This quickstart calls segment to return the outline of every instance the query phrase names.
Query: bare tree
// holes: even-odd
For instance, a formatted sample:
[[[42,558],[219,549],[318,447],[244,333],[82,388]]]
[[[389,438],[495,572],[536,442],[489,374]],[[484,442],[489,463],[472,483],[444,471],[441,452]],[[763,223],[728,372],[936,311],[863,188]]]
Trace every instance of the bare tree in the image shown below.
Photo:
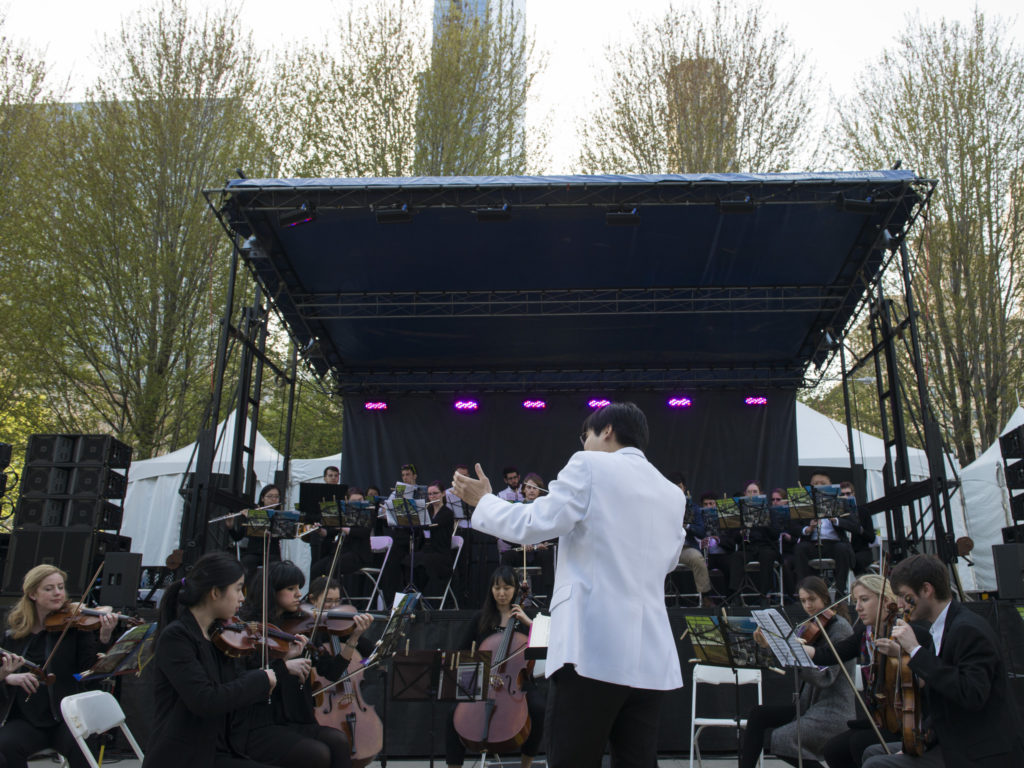
[[[239,166],[257,174],[270,168],[270,152],[255,125],[248,100],[258,89],[258,60],[233,11],[191,16],[183,0],[163,0],[123,24],[119,35],[104,41],[103,73],[84,103],[66,108],[52,153],[63,169],[53,191],[53,224],[45,257],[52,296],[45,308],[57,328],[57,336],[39,352],[49,376],[49,391],[65,426],[73,430],[106,429],[133,444],[141,458],[192,439],[209,386],[217,319],[226,283],[228,242],[199,192],[206,186],[221,185]]]
[[[582,122],[580,164],[586,172],[638,173],[733,172],[771,172],[789,169],[814,141],[811,135],[813,82],[803,56],[796,54],[783,28],[767,28],[759,4],[742,6],[717,2],[709,13],[696,6],[685,9],[671,7],[657,21],[636,21],[631,41],[608,49],[605,83],[595,97],[598,107]]]
[[[1021,384],[1022,212],[1021,175],[1024,168],[1024,52],[1002,36],[1000,23],[990,24],[979,10],[969,25],[941,21],[931,25],[912,18],[896,43],[859,82],[856,97],[841,109],[839,146],[858,167],[888,167],[896,157],[921,174],[940,181],[929,221],[915,240],[914,291],[920,306],[926,358],[939,416],[962,464],[975,460],[978,448],[992,442],[1016,405],[1014,391]]]

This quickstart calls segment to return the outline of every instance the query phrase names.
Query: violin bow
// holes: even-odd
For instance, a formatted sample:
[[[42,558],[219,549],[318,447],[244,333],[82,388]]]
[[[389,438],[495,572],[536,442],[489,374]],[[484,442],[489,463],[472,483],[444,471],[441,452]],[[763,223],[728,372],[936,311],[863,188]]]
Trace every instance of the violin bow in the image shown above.
[[[307,645],[306,650],[307,654],[314,637],[319,627],[323,613],[323,609],[329,589],[329,585],[335,571],[344,539],[344,535],[339,526],[339,538],[325,582],[324,588],[321,594],[316,607],[316,615],[314,619],[314,624],[309,636],[310,641]]]
[[[824,625],[821,620],[819,612],[812,617],[817,625],[835,657],[838,666],[852,690],[857,700],[864,712],[876,735],[886,752],[886,754],[892,754],[877,724],[875,723],[873,715],[867,705],[857,688],[855,683],[845,665],[839,655]]]
[[[71,616],[67,621],[57,641],[41,668],[44,672],[67,634],[69,629],[80,614],[86,600],[93,588],[106,562],[102,561],[93,576],[86,591],[83,595],[75,610]]]

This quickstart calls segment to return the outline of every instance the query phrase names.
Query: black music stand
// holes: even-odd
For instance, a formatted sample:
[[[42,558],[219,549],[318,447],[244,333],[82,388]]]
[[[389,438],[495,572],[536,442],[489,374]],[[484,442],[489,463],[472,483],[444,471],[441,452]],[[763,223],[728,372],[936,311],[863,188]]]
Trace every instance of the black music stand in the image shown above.
[[[394,528],[408,530],[409,534],[409,580],[403,592],[417,592],[414,578],[416,537],[418,532],[425,530],[431,526],[431,517],[426,504],[426,487],[406,485],[400,483],[396,485],[394,494],[385,501],[385,510],[389,525]]]
[[[748,588],[761,595],[762,599],[767,599],[767,594],[761,594],[760,587],[754,584],[747,569],[748,564],[746,547],[749,542],[749,531],[756,527],[766,527],[770,525],[770,519],[767,509],[767,497],[763,495],[737,497],[735,501],[739,509],[742,533],[740,540],[744,572],[744,578],[739,588],[738,593],[742,603],[744,589]],[[759,568],[764,566],[759,562],[758,563]]]

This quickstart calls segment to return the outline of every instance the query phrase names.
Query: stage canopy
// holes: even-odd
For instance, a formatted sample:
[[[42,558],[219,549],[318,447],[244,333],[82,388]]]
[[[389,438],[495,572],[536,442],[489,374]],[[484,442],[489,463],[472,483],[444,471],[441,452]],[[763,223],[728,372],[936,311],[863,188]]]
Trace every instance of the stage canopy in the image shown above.
[[[678,390],[701,388],[795,389],[803,383],[810,364],[822,362],[883,262],[888,235],[900,239],[935,185],[906,170],[809,174],[311,179],[238,179],[206,194],[227,228],[245,242],[244,256],[315,367],[334,376],[339,392],[351,396],[432,393]]]

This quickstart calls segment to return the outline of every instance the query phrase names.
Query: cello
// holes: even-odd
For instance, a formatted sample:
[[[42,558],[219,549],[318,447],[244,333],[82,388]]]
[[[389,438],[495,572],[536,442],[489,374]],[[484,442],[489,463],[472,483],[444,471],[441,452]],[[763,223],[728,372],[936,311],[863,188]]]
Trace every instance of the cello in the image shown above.
[[[361,654],[353,648],[345,674],[344,682],[331,688],[330,683],[311,669],[311,685],[314,689],[329,688],[315,696],[314,709],[315,718],[320,725],[337,729],[345,733],[351,746],[351,757],[353,768],[365,768],[383,749],[383,725],[373,706],[366,703],[362,696],[361,685],[363,675]],[[335,656],[340,655],[341,649],[340,637],[351,633],[351,627],[347,633],[331,632],[331,647]],[[344,605],[332,610],[339,612],[356,613],[354,606]]]
[[[530,734],[531,726],[526,697],[523,685],[533,668],[533,661],[527,661],[522,655],[529,643],[527,635],[516,631],[519,621],[514,617],[509,620],[505,631],[492,634],[481,643],[478,650],[491,652],[491,672],[487,700],[459,703],[455,709],[453,719],[455,730],[467,748],[482,752],[500,753],[514,751],[524,743]]]

